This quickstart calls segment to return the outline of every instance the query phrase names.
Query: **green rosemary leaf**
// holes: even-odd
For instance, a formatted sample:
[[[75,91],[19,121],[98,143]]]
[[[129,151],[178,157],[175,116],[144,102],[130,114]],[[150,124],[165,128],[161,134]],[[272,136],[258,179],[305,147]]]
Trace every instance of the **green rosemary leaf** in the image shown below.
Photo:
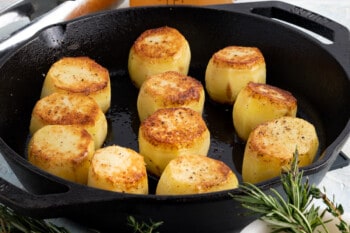
[[[289,205],[291,209],[293,209],[294,214],[293,215],[297,223],[304,229],[305,229],[305,232],[309,232],[312,233],[314,230],[310,224],[308,220],[305,216],[303,212],[302,213],[298,207],[293,205]],[[314,215],[316,213],[310,213]]]
[[[155,232],[156,229],[160,227],[163,223],[162,221],[158,222],[153,222],[153,220],[149,219],[150,223],[142,222],[144,221],[140,222],[136,221],[135,217],[131,216],[128,216],[127,221],[128,226],[129,226],[133,229],[134,233],[158,233],[160,232]]]
[[[19,232],[22,233],[68,233],[68,230],[62,227],[59,227],[47,221],[39,219],[35,219],[30,217],[19,215],[9,208],[1,204],[0,205],[0,232],[3,233]]]
[[[272,194],[273,192],[277,200],[281,206],[282,209],[284,213],[288,214],[290,217],[291,213],[291,209],[290,209],[288,204],[284,199],[277,191],[278,190],[272,189],[271,188]]]
[[[296,150],[293,156],[290,168],[286,167],[282,168],[281,181],[284,194],[279,193],[276,189],[270,189],[271,195],[267,195],[263,191],[253,184],[248,183],[244,183],[239,186],[243,192],[245,196],[235,195],[231,195],[234,199],[240,202],[242,206],[250,210],[252,214],[260,213],[260,219],[268,223],[272,230],[272,233],[284,232],[289,233],[314,233],[316,228],[321,227],[323,232],[328,232],[327,228],[325,224],[333,220],[331,219],[324,219],[325,213],[328,212],[335,217],[339,219],[338,229],[343,233],[350,233],[349,225],[340,218],[344,211],[341,204],[335,204],[334,199],[330,200],[320,189],[313,185],[310,185],[307,176],[304,182],[303,172],[299,170],[297,165],[298,157],[298,151]],[[326,207],[324,211],[320,212],[320,206],[316,207],[312,204],[314,199],[322,199]]]

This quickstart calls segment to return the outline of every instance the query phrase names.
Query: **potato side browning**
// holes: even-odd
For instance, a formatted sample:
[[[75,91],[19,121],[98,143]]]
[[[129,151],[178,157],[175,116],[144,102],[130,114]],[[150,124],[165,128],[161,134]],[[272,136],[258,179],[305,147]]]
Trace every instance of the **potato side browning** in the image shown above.
[[[82,127],[74,125],[47,125],[35,132],[28,145],[28,159],[31,163],[44,170],[50,173],[65,179],[82,184],[87,184],[87,176],[91,158],[95,150],[94,147],[94,141],[90,134]]]
[[[192,154],[207,155],[210,144],[210,133],[204,121],[199,113],[189,108],[166,108],[164,109],[160,109],[147,118],[141,124],[138,137],[139,143],[139,151],[145,158],[148,171],[158,176],[160,176],[166,166],[171,160],[180,155]]]
[[[173,195],[188,194],[205,193],[226,190],[233,189],[238,186],[238,179],[229,167],[221,161],[200,155],[183,155],[177,157],[169,162],[161,176],[157,186],[156,193],[158,195]]]
[[[93,136],[95,143],[95,147],[98,148],[102,146],[107,134],[107,121],[104,114],[97,104],[92,98],[78,94],[72,94],[54,93],[41,99],[36,103],[32,112],[30,127],[31,134],[46,125],[79,125],[83,127]]]
[[[202,84],[197,80],[193,78],[174,71],[169,71],[159,74],[150,76],[147,80],[146,79],[140,88],[137,100],[137,107],[140,121],[142,121],[158,109],[176,107],[188,107],[202,114],[205,100],[205,93]]]
[[[301,167],[311,164],[314,159],[318,149],[319,143],[315,128],[312,124],[300,118],[292,117],[283,117],[263,123],[258,126],[251,132],[246,145],[243,161],[242,172],[243,181],[253,183],[257,183],[280,175],[282,167],[289,165],[296,149],[298,150],[299,156],[299,166]]]
[[[168,71],[176,71],[185,75],[187,75],[189,68],[191,57],[191,53],[189,45],[186,39],[177,29],[165,26],[165,27],[156,28],[147,30],[138,37],[131,48],[129,54],[128,63],[128,67],[130,78],[137,88],[140,88],[145,79],[151,75],[162,73]]]
[[[41,94],[41,98],[49,95],[55,92],[66,93],[78,93],[92,97],[98,104],[104,113],[109,109],[111,100],[111,92],[110,79],[108,70],[97,63],[89,57],[64,57],[53,64],[50,68],[45,78]]]
[[[232,113],[234,126],[236,131],[240,138],[246,141],[250,133],[255,127],[264,122],[284,116],[290,116],[295,117],[297,112],[297,101],[291,93],[276,87],[270,85],[251,82],[240,91],[234,104]]]
[[[266,83],[266,69],[265,60],[262,54],[258,48],[252,47],[232,46],[228,46],[215,53],[211,58],[208,63],[205,74],[205,81],[206,89],[210,98],[219,103],[232,105],[235,101],[239,91],[251,81],[257,83]]]

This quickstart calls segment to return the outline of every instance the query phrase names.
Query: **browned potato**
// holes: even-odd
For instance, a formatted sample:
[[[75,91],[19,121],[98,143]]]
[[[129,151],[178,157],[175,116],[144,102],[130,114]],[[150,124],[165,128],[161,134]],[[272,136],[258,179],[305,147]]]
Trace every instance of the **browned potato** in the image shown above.
[[[206,69],[205,80],[206,89],[209,95],[214,101],[225,104],[233,104],[240,90],[247,85],[250,81],[258,83],[266,83],[266,67],[264,58],[261,52],[257,47],[228,46],[220,50],[213,55],[209,61]]]
[[[270,85],[251,82],[240,91],[234,104],[232,114],[234,127],[239,137],[246,141],[251,131],[258,125],[269,120],[272,120],[284,116],[290,116],[295,117],[297,112],[297,101],[291,93],[276,87]]]
[[[176,71],[185,75],[187,75],[189,68],[191,57],[191,53],[189,45],[185,37],[175,28],[165,26],[147,30],[140,35],[134,43],[129,52],[128,67],[130,78],[136,87],[140,88],[143,82],[148,76],[161,73],[168,71]]]
[[[133,150],[115,145],[102,148],[96,151],[92,159],[92,160],[88,175],[88,186],[102,189],[112,191],[129,193],[140,194],[148,194],[148,181],[144,158],[139,154]]]
[[[167,164],[173,159],[180,155],[189,154],[207,155],[210,143],[210,133],[201,115],[197,112],[188,108],[166,108],[164,109],[159,109],[141,123],[139,130],[139,151],[145,158],[148,171],[158,176],[160,176]]]
[[[292,117],[283,117],[260,124],[252,131],[248,139],[245,149],[243,161],[242,172],[243,181],[253,183],[257,183],[280,175],[282,167],[290,165],[294,153],[297,148],[299,155],[299,165],[300,167],[308,165],[312,163],[318,150],[319,143],[316,131],[312,124],[300,118]]]
[[[45,78],[41,94],[41,98],[49,95],[55,92],[66,93],[78,93],[92,97],[98,104],[104,113],[109,109],[111,100],[111,92],[110,79],[108,70],[103,67],[90,58],[88,57],[64,57],[53,64],[50,68]]]
[[[46,125],[79,125],[85,128],[92,136],[95,142],[95,148],[101,147],[107,135],[107,121],[105,115],[94,100],[90,97],[78,94],[65,94],[56,92],[37,101],[32,112],[30,127],[31,134],[34,134],[37,130]]]
[[[205,93],[202,84],[197,80],[193,78],[174,71],[170,71],[159,74],[150,76],[142,85],[139,91],[137,102],[137,107],[140,120],[142,121],[158,109],[174,107],[188,107],[202,114],[205,98]]]
[[[92,137],[83,127],[75,125],[46,125],[35,132],[28,145],[28,159],[31,163],[44,170],[52,174],[68,180],[82,184],[87,184],[87,176],[91,158],[95,150],[94,147],[94,141]]]
[[[183,155],[177,157],[169,162],[161,176],[156,189],[156,194],[161,195],[169,195],[192,194],[205,193],[226,190],[237,188],[238,184],[238,179],[231,169],[221,161],[200,155]]]

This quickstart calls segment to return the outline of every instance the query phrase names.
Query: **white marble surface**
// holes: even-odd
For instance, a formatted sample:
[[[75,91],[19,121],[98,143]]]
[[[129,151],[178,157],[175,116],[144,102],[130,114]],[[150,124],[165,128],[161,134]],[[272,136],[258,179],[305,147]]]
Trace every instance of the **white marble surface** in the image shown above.
[[[327,17],[337,22],[346,26],[350,29],[350,0],[304,0],[288,0],[284,1],[301,7]],[[350,193],[350,166],[348,166],[343,168],[334,170],[327,173],[319,186],[322,187],[326,187],[327,194],[331,195],[335,195],[337,202],[342,203],[346,212],[350,212],[350,199],[349,201]],[[16,185],[21,186],[13,173],[9,168],[0,153],[0,176],[10,181]],[[350,156],[350,144],[348,139],[348,143],[343,148],[344,153]],[[249,0],[236,0],[235,4],[246,2],[254,2]],[[128,7],[128,1],[125,1],[120,7]]]

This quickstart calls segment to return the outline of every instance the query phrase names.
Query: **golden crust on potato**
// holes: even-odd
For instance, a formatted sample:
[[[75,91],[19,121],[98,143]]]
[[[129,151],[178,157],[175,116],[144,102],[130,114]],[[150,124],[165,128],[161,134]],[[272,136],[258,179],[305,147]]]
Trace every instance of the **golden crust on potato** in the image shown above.
[[[148,194],[148,181],[144,158],[132,149],[114,145],[99,149],[94,153],[88,175],[88,186],[112,191],[129,193],[140,194]]]
[[[200,155],[183,155],[177,157],[169,162],[159,180],[156,191],[156,195],[171,195],[192,194],[205,193],[226,190],[237,188],[238,184],[238,180],[236,176],[230,168],[226,164],[221,161]]]
[[[90,164],[90,160],[95,150],[94,147],[94,141],[91,135],[82,127],[75,125],[47,125],[35,132],[28,145],[28,160],[36,166],[52,174],[68,180],[82,184],[87,184],[87,179],[88,171]]]
[[[149,171],[154,174],[160,176],[165,167],[169,161],[179,155],[186,154],[194,154],[207,155],[210,143],[210,133],[201,115],[197,112],[188,108],[167,108],[163,109],[159,109],[141,123],[139,130],[139,151],[144,157]]]
[[[172,57],[177,54],[179,50],[183,45],[183,41],[184,37],[175,29],[170,27],[164,26],[166,27],[161,27],[147,30],[138,37],[134,44],[134,48],[135,52],[137,52],[139,56],[142,56],[146,58],[165,58]]]
[[[166,27],[161,27],[147,30],[138,37],[131,48],[129,53],[128,66],[130,77],[136,87],[140,88],[143,82],[148,76],[169,71],[177,71],[187,76],[191,57],[191,53],[189,45],[186,39],[177,29],[165,26]]]
[[[260,50],[255,47],[232,46],[228,46],[213,54],[207,65],[205,76],[206,89],[211,99],[219,103],[226,104],[233,104],[240,90],[250,81],[258,83],[266,83],[266,69],[265,60]]]
[[[284,116],[290,116],[295,117],[297,112],[297,100],[290,92],[267,84],[255,83],[249,82],[239,93],[233,107],[232,118],[233,116],[233,123],[236,131],[240,138],[246,141],[248,138],[250,132],[258,125],[264,122]]]
[[[97,63],[89,57],[64,57],[53,64],[50,68],[45,78],[41,94],[41,98],[49,95],[55,92],[66,93],[78,93],[92,97],[98,104],[104,113],[109,109],[111,100],[111,94],[110,79],[108,70]]]
[[[175,71],[170,71],[150,76],[145,80],[140,89],[137,100],[137,107],[140,120],[142,121],[158,109],[174,107],[188,107],[202,114],[205,98],[204,88],[200,82],[194,78],[187,76]]]
[[[79,125],[85,128],[93,137],[95,141],[95,147],[98,148],[102,146],[107,134],[107,121],[105,115],[94,100],[90,97],[78,94],[70,94],[54,93],[41,99],[35,104],[32,113],[30,125],[30,132],[32,134],[45,125]]]
[[[251,132],[246,145],[243,160],[242,173],[243,181],[253,183],[257,183],[280,175],[282,167],[290,164],[296,149],[298,150],[299,158],[299,165],[300,167],[308,165],[312,163],[316,155],[319,144],[318,137],[314,126],[310,123],[300,118],[286,116],[260,124]]]
[[[264,65],[265,63],[264,57],[263,57],[261,52],[258,48],[254,47],[234,46],[229,46],[220,50],[213,55],[213,63],[217,66],[228,67],[238,69],[251,69],[258,65]]]

